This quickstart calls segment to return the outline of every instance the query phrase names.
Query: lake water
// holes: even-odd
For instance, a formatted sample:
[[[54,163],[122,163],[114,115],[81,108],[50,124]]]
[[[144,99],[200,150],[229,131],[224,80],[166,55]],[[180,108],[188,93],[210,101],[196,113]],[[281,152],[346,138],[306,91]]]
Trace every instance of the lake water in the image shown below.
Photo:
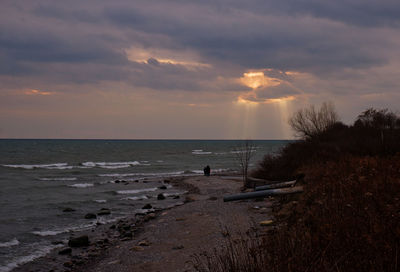
[[[99,223],[113,222],[123,217],[139,212],[145,204],[149,203],[158,208],[164,208],[181,200],[172,197],[184,193],[166,184],[167,190],[159,188],[168,177],[183,175],[199,175],[207,164],[211,166],[211,174],[231,170],[238,170],[236,156],[245,142],[241,141],[181,140],[14,140],[2,139],[0,146],[0,272],[10,271],[19,265],[28,262],[46,254],[55,247],[52,242],[66,239],[72,232],[90,228]],[[275,152],[289,142],[285,141],[253,141],[256,151],[252,162],[254,166],[266,154]],[[97,217],[96,219],[84,219],[85,214],[99,212],[101,208],[111,209],[111,214]],[[164,201],[157,201],[158,193],[164,193],[168,198]],[[73,211],[65,212],[70,207]],[[117,182],[123,180],[128,182]]]

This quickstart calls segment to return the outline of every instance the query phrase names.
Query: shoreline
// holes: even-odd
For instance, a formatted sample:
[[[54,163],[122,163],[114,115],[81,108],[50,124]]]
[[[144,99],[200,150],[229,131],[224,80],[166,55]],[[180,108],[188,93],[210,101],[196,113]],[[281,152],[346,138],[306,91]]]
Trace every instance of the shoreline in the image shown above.
[[[245,201],[233,203],[222,203],[222,195],[239,192],[242,183],[237,181],[222,179],[227,173],[222,173],[208,177],[200,176],[180,176],[168,179],[171,185],[180,190],[187,191],[181,196],[183,201],[174,206],[162,210],[129,216],[116,222],[96,226],[91,230],[73,233],[74,238],[85,234],[89,237],[90,243],[89,247],[72,248],[71,253],[65,244],[55,249],[47,255],[13,269],[12,272],[29,271],[129,271],[194,271],[193,264],[187,264],[193,259],[193,255],[223,245],[227,230],[231,233],[244,233],[249,229],[257,227],[257,222],[271,218],[271,208],[274,204],[269,200],[258,203],[251,201]],[[185,263],[180,257],[177,261],[173,256],[177,254],[181,255],[184,251]],[[208,236],[206,249],[202,248],[201,243]],[[60,255],[59,252],[64,250],[66,254]]]

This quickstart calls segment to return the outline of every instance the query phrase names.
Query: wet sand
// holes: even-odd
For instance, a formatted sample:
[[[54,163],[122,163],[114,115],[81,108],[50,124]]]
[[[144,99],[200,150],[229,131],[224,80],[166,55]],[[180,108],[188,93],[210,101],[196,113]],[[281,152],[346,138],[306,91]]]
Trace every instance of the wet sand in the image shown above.
[[[195,271],[192,261],[194,255],[205,251],[211,253],[214,248],[219,248],[225,244],[228,232],[232,236],[259,228],[262,232],[264,227],[259,226],[259,221],[271,219],[271,208],[274,204],[272,199],[261,201],[249,200],[245,201],[225,202],[222,199],[224,195],[240,192],[241,182],[229,180],[220,176],[198,176],[194,177],[183,177],[172,179],[170,183],[189,192],[181,197],[185,204],[151,214],[129,218],[112,225],[103,225],[88,233],[91,244],[88,248],[72,249],[72,253],[59,256],[58,251],[34,262],[23,266],[14,271],[77,271],[81,272],[130,271]]]

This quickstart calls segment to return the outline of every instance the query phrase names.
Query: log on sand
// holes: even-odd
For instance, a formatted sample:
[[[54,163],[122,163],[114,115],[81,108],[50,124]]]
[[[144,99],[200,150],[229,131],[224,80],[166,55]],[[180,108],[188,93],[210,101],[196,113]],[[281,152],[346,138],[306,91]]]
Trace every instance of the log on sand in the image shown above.
[[[239,200],[257,198],[271,196],[278,195],[291,194],[296,193],[303,192],[303,187],[301,186],[294,186],[296,187],[266,190],[251,192],[232,195],[226,196],[223,198],[224,202]]]

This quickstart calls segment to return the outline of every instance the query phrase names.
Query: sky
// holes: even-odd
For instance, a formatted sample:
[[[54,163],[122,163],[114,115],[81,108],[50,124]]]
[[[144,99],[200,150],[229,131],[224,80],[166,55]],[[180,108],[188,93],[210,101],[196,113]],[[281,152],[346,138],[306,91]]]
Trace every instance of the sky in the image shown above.
[[[339,0],[333,1],[311,0],[198,0],[170,0],[166,1],[136,0],[35,1],[1,0],[0,6],[0,138],[81,138],[122,139],[291,139],[294,135],[286,121],[296,110],[328,101],[333,102],[342,121],[350,125],[363,110],[371,107],[400,110],[400,2],[396,0]]]

